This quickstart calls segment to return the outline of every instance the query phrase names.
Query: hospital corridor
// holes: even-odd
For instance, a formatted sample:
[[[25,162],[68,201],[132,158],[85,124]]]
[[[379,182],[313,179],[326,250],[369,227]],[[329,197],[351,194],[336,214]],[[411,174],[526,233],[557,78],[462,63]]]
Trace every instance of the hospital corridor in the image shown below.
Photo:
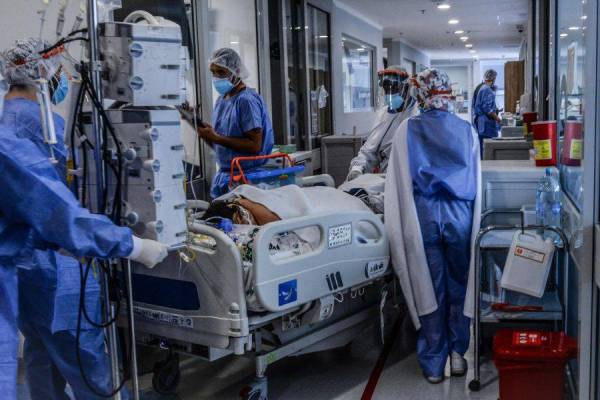
[[[0,0],[0,225],[0,400],[600,400],[600,163],[599,0]]]

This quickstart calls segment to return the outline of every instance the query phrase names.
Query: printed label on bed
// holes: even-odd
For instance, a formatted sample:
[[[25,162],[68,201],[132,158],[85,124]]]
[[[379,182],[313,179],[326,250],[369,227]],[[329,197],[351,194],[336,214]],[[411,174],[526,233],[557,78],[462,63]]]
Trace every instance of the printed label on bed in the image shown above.
[[[385,272],[386,268],[386,264],[385,261],[381,260],[379,261],[372,261],[367,263],[366,270],[366,277],[370,279],[381,275]]]
[[[297,281],[296,279],[284,282],[278,285],[278,302],[279,306],[281,306],[297,301],[298,296],[297,285]]]
[[[173,314],[151,310],[143,309],[138,307],[134,307],[134,315],[137,317],[148,320],[155,321],[167,324],[173,326],[193,329],[193,319],[189,317]]]
[[[544,253],[529,249],[524,247],[518,246],[516,246],[514,254],[519,257],[520,257],[534,261],[539,263],[543,263],[544,261],[545,255]]]
[[[329,228],[328,233],[328,248],[333,248],[347,245],[352,242],[352,223],[347,223],[349,224],[340,225]]]

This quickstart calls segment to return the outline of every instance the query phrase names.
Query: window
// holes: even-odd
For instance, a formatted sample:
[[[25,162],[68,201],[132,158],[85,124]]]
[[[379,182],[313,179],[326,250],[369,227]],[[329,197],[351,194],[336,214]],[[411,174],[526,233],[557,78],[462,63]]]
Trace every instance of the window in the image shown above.
[[[563,190],[571,199],[580,210],[583,199],[583,123],[584,111],[583,96],[586,84],[584,79],[585,43],[585,26],[586,20],[582,2],[573,3],[561,0],[558,4],[558,52],[556,88],[557,98],[557,126],[560,138],[558,159],[560,163],[562,186]]]
[[[307,5],[306,10],[306,35],[308,54],[308,64],[310,99],[310,122],[311,144],[312,148],[316,148],[320,146],[320,137],[332,134],[331,79],[330,56],[330,37],[329,14],[311,5]]]
[[[255,0],[209,0],[209,48],[211,55],[214,50],[224,47],[228,47],[234,49],[240,56],[249,73],[249,77],[244,81],[248,86],[259,90],[258,54]],[[218,98],[219,94],[213,88],[213,98],[214,102]]]
[[[343,44],[343,88],[344,112],[348,113],[372,110],[374,106],[374,92],[373,88],[374,76],[374,48],[358,42],[345,36],[342,40]]]

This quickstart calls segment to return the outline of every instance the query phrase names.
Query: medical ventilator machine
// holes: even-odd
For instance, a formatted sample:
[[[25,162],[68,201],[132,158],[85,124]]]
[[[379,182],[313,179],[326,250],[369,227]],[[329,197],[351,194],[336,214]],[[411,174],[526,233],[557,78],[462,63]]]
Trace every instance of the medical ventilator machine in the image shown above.
[[[127,268],[129,304],[121,307],[120,322],[136,326],[130,338],[137,343],[167,349],[168,357],[154,366],[153,389],[162,393],[172,392],[180,381],[179,354],[186,354],[211,361],[233,354],[240,356],[252,353],[256,356],[256,380],[242,392],[242,398],[267,399],[266,366],[285,357],[346,346],[375,321],[391,288],[388,244],[381,217],[372,212],[360,211],[285,219],[262,226],[240,226],[225,230],[199,220],[207,204],[197,200],[187,200],[185,191],[184,148],[181,137],[181,118],[176,107],[185,102],[185,74],[188,63],[179,25],[144,11],[135,11],[122,22],[94,23],[90,17],[90,73],[83,83],[97,88],[95,102],[98,106],[104,99],[116,101],[110,108],[97,107],[93,113],[77,113],[81,134],[78,138],[77,150],[79,160],[102,159],[102,163],[88,166],[86,186],[89,204],[119,213],[121,221],[142,237],[157,240],[170,246],[172,251],[167,259],[152,269],[133,263]],[[132,367],[133,389],[137,397],[137,371]],[[88,13],[93,13],[94,1],[90,0]],[[136,364],[134,350],[131,364]],[[88,196],[95,192],[105,196]]]

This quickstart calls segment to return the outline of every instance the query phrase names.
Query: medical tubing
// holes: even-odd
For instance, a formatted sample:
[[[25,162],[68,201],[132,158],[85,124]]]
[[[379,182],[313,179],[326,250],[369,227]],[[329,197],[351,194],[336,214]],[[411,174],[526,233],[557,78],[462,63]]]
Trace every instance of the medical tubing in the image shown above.
[[[79,107],[82,100],[83,95],[84,91],[82,86],[80,86],[76,98],[75,107],[73,111],[74,115],[70,128],[70,142],[71,158],[73,165],[73,169],[76,171],[78,167],[76,162],[75,139],[75,133],[77,125],[77,120],[79,112]],[[74,193],[79,194],[79,177],[76,175],[74,175]]]
[[[85,318],[93,327],[98,328],[106,328],[108,327],[117,321],[118,312],[120,311],[120,302],[117,302],[116,311],[117,311],[115,317],[109,321],[105,322],[97,322],[92,319],[89,315],[86,308],[85,303],[85,297],[80,304]],[[87,282],[88,273],[89,267],[89,262],[85,274],[80,274],[81,286],[80,291],[85,295],[85,286]],[[103,273],[108,274],[109,281],[114,279],[107,270],[103,266]]]
[[[113,221],[117,223],[120,222],[122,208],[120,199],[122,190],[122,167],[123,161],[122,152],[113,126],[97,96],[93,88],[90,83],[89,78],[83,70],[82,76],[85,83],[86,89],[95,107],[98,111],[105,122],[104,129],[109,131],[116,147],[117,157],[117,171],[114,170],[114,166],[110,163],[107,163],[117,178],[117,182],[113,202],[113,209],[111,214]],[[106,189],[104,193],[105,197],[107,195],[108,190]],[[103,205],[106,206],[106,198]],[[106,130],[102,133],[106,134]],[[107,145],[105,140],[105,145]]]
[[[86,73],[84,64],[83,69],[83,86],[89,95],[95,108],[97,109],[104,122],[104,129],[103,134],[105,147],[109,141],[106,140],[108,130],[116,146],[117,158],[117,167],[115,168],[114,164],[107,162],[108,165],[117,178],[117,184],[115,190],[111,215],[112,219],[116,224],[120,224],[121,220],[122,205],[121,200],[123,172],[123,161],[122,152],[113,126],[104,109],[100,103],[96,94]],[[85,307],[85,298],[83,305],[83,313],[88,321],[94,326],[101,328],[105,328],[116,322],[117,319],[120,314],[121,301],[117,299],[116,304],[115,316],[112,320],[102,324],[98,324],[91,320]],[[115,286],[116,282],[116,277],[111,274],[110,268],[103,268],[104,273],[108,275],[109,286],[113,289],[118,289],[118,285]],[[134,338],[133,326],[128,326],[128,335],[130,339]],[[133,342],[128,351],[127,359],[129,362],[132,358],[133,348],[132,350]],[[126,295],[126,308],[129,309],[132,305],[128,303],[127,290],[125,287]],[[126,380],[125,377],[119,387],[121,388]],[[105,197],[109,189],[106,188],[104,193]],[[112,274],[119,273],[115,269]],[[106,147],[103,154],[107,155]]]
[[[89,274],[90,264],[92,262],[87,262],[85,273],[83,271],[83,267],[81,263],[79,264],[80,268],[80,295],[79,302],[80,306],[78,311],[78,315],[76,333],[76,356],[81,377],[88,388],[95,394],[100,397],[106,398],[110,398],[121,391],[126,381],[123,379],[115,390],[109,393],[104,393],[94,386],[87,377],[82,365],[80,343],[82,312],[86,314],[85,305],[85,301],[84,297],[85,293],[85,282]]]
[[[59,48],[64,45],[71,42],[78,41],[88,41],[89,39],[85,37],[81,37],[67,38],[63,38],[54,44],[38,52],[38,54],[39,54],[43,57],[54,50]]]
[[[152,25],[158,25],[159,23],[155,16],[148,12],[143,10],[136,10],[138,11],[134,11],[127,16],[124,20],[124,22],[129,23],[134,23],[142,19]]]

